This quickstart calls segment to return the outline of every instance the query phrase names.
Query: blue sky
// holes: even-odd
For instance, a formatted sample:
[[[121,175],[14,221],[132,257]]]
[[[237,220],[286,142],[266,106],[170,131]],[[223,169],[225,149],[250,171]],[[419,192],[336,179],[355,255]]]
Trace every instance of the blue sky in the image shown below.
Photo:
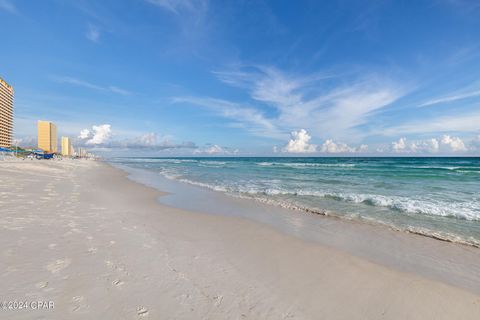
[[[94,150],[116,153],[136,151],[141,154],[162,155],[252,155],[457,154],[479,155],[480,149],[480,2],[464,0],[394,1],[225,1],[162,0],[45,1],[0,0],[0,20],[3,28],[0,55],[0,76],[15,87],[15,136],[22,145],[35,144],[36,119],[52,120],[58,125],[60,134],[74,137],[76,146],[84,145]]]

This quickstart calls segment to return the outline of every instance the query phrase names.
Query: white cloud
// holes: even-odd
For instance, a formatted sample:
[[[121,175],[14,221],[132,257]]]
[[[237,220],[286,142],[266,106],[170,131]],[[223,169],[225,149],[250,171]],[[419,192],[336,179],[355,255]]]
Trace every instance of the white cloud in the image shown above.
[[[218,155],[233,155],[238,154],[239,150],[238,149],[230,150],[232,149],[226,147],[222,147],[216,144],[212,144],[214,145],[207,145],[206,147],[197,149],[194,152],[194,154]]]
[[[204,153],[211,154],[215,154],[224,153],[225,151],[223,148],[217,145],[212,145],[213,146],[209,147],[208,148],[203,150]]]
[[[361,145],[357,147],[351,147],[348,145],[344,143],[340,142],[335,142],[335,141],[331,139],[327,139],[322,145],[320,149],[321,152],[328,153],[363,153],[368,152],[368,145],[364,144]]]
[[[467,149],[463,141],[458,137],[452,137],[448,135],[444,135],[441,140],[441,146],[445,149],[443,150],[454,152],[462,152],[467,151]]]
[[[162,150],[177,149],[194,149],[198,147],[192,142],[187,142],[177,143],[173,141],[173,137],[168,135],[164,136],[160,136],[156,133],[150,132],[141,135],[135,138],[121,141],[114,141],[108,144],[113,148],[136,149]]]
[[[322,152],[329,153],[345,153],[352,152],[355,150],[351,148],[346,144],[344,143],[336,143],[332,140],[331,139],[327,139],[322,145],[321,150]]]
[[[438,140],[434,138],[425,140],[421,141],[411,143],[411,148],[412,152],[437,153],[440,149],[440,144]]]
[[[100,31],[98,27],[92,24],[89,24],[87,28],[87,31],[85,35],[87,39],[91,41],[96,43],[99,42],[100,36]]]
[[[288,142],[286,146],[282,150],[283,152],[292,153],[311,153],[316,151],[316,145],[309,143],[311,136],[303,129],[298,130],[300,131],[295,131],[291,132],[291,138]]]
[[[365,144],[361,144],[360,146],[355,149],[355,152],[362,153],[368,152],[369,148],[369,146]]]
[[[89,138],[91,133],[89,129],[84,129],[82,131],[81,129],[79,136],[77,137],[81,139],[85,139]]]
[[[65,77],[67,76],[63,77],[54,77],[55,80],[61,83],[65,83],[94,90],[110,92],[122,95],[129,95],[132,93],[128,91],[115,86],[109,85],[111,86],[102,86],[94,84],[90,82],[75,78],[71,77]]]
[[[403,152],[407,151],[407,145],[406,138],[400,138],[398,141],[394,142],[392,142],[392,150],[395,152]]]
[[[153,146],[157,145],[157,134],[152,132],[143,135],[139,137],[138,141],[140,146]]]
[[[92,126],[92,130],[86,129],[81,130],[79,138],[83,140],[88,139],[85,143],[87,145],[99,145],[106,144],[112,136],[111,124],[103,124],[101,125],[96,125]]]
[[[478,135],[472,139],[470,143],[470,149],[476,151],[480,151],[480,135]]]
[[[458,137],[453,137],[448,135],[444,135],[439,138],[433,138],[424,140],[420,140],[408,142],[406,138],[401,138],[397,141],[391,143],[391,151],[395,153],[436,153],[440,152],[445,153],[454,153],[465,152],[469,151],[462,139]]]
[[[0,9],[4,10],[12,14],[17,12],[16,9],[16,8],[12,2],[8,0],[0,0]]]
[[[81,130],[78,138],[81,141],[76,141],[76,145],[93,147],[97,149],[101,147],[103,151],[110,150],[118,150],[139,149],[152,151],[156,151],[178,149],[195,149],[199,148],[194,143],[189,141],[178,143],[174,141],[172,136],[168,135],[162,135],[152,132],[146,133],[132,138],[112,139],[112,130],[110,124],[104,124],[100,125],[95,125],[90,129],[85,129]]]

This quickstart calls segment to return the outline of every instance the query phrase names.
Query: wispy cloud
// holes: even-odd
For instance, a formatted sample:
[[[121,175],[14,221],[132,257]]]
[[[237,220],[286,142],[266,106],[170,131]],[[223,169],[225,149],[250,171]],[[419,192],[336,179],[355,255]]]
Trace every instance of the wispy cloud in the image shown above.
[[[189,11],[193,11],[200,6],[205,6],[207,1],[199,0],[145,0],[146,2],[164,9],[176,14],[183,10]]]
[[[172,103],[184,103],[204,107],[209,109],[213,112],[231,120],[237,127],[241,127],[256,135],[279,138],[286,136],[280,132],[272,122],[272,120],[268,118],[260,111],[250,106],[244,104],[236,103],[220,99],[197,97],[177,97],[172,99]]]
[[[92,24],[88,24],[86,33],[85,35],[87,39],[93,42],[98,43],[100,39],[100,35],[101,35],[100,31],[98,27]]]
[[[0,0],[0,9],[8,12],[13,14],[17,12],[17,10],[14,4],[9,0]]]
[[[111,85],[107,86],[102,86],[86,81],[76,78],[64,76],[65,77],[54,77],[54,78],[57,82],[64,83],[72,85],[86,88],[98,91],[102,91],[109,92],[122,95],[129,95],[132,93],[124,89],[114,86]]]
[[[132,93],[124,89],[114,86],[108,86],[108,90],[110,90],[112,92],[123,95],[129,95]]]
[[[480,89],[476,89],[478,90],[467,90],[469,91],[464,90],[455,92],[449,95],[427,101],[419,105],[419,107],[425,107],[439,104],[452,102],[480,96]]]
[[[288,131],[304,128],[317,137],[330,138],[350,139],[361,134],[357,127],[366,124],[375,113],[393,103],[405,93],[406,89],[388,79],[373,74],[351,79],[343,79],[339,82],[328,81],[335,78],[334,74],[295,75],[287,74],[273,67],[258,66],[247,70],[236,70],[229,72],[214,72],[223,83],[246,89],[251,99],[273,109],[276,116],[269,119],[273,127]]]
[[[480,112],[467,113],[469,114],[441,116],[420,120],[416,120],[388,128],[381,129],[374,133],[381,133],[387,135],[393,136],[413,134],[438,133],[457,132],[477,132],[480,128],[479,124],[480,122]]]

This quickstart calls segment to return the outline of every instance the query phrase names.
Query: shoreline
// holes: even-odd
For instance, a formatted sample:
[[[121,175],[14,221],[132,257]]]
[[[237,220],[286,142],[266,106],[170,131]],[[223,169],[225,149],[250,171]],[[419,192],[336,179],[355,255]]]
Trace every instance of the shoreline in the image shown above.
[[[221,182],[202,182],[202,179],[178,178],[176,173],[171,173],[160,168],[162,176],[167,179],[192,186],[203,188],[232,197],[263,203],[277,207],[294,211],[348,220],[353,220],[364,223],[385,227],[396,231],[428,237],[434,239],[473,247],[480,248],[480,229],[476,219],[457,215],[452,213],[434,214],[421,211],[417,212],[410,207],[406,212],[401,209],[397,209],[394,205],[383,202],[379,204],[371,203],[372,200],[345,200],[345,196],[332,196],[333,193],[326,193],[318,198],[316,203],[305,203],[303,199],[296,200],[297,192],[300,196],[305,195],[302,191],[286,191],[280,187],[275,187],[271,194],[269,188],[263,193],[257,190],[251,191],[240,191],[246,188],[243,186],[238,189]],[[332,208],[332,205],[323,203],[323,198],[334,198],[344,205],[350,203],[358,204],[358,208]],[[165,158],[165,160],[174,161],[198,161],[202,164],[202,160],[195,158],[189,159]],[[125,167],[136,168],[120,161],[112,160],[111,164]],[[296,197],[287,199],[271,196],[278,193],[292,195]],[[375,210],[387,208],[392,209],[393,206],[394,211],[386,211],[381,214],[371,215]],[[359,194],[360,199],[372,199],[368,196],[375,198],[377,195]],[[204,162],[217,162],[221,165],[228,163],[209,158]],[[153,172],[149,167],[137,169],[143,169]],[[400,218],[407,212],[413,216],[405,216]],[[271,165],[276,162],[265,162]],[[289,167],[288,163],[281,165]],[[263,161],[255,164],[262,165]],[[390,195],[392,199],[396,195]],[[364,203],[368,206],[360,206]],[[398,218],[390,218],[398,215]],[[347,166],[347,163],[340,166]],[[349,167],[355,164],[348,164]],[[316,165],[321,166],[321,163]]]
[[[8,163],[2,166],[2,217],[0,238],[2,257],[0,264],[6,293],[4,298],[21,298],[54,300],[57,308],[46,311],[9,311],[8,318],[27,319],[43,316],[53,319],[96,317],[107,319],[151,319],[164,318],[189,319],[207,318],[212,319],[318,319],[382,318],[387,319],[476,319],[480,314],[480,295],[411,273],[397,271],[333,248],[277,231],[273,227],[236,216],[223,216],[179,209],[158,202],[158,198],[163,199],[174,196],[126,179],[127,173],[101,162],[34,162]]]
[[[155,175],[150,180],[151,171],[105,162],[109,165],[126,173],[126,177],[133,181],[162,192],[162,196],[158,199],[159,203],[194,212],[224,216],[235,216],[261,224],[287,235],[292,235],[297,238],[336,249],[401,272],[408,272],[469,290],[480,295],[480,252],[477,247],[459,242],[449,241],[421,234],[366,220],[350,219],[334,215],[318,215],[303,211],[276,206],[252,199],[232,196],[227,194],[169,179],[160,175]],[[311,229],[291,230],[299,228],[295,224],[312,225]],[[479,266],[470,270],[468,265]],[[189,199],[188,204],[184,202],[185,197]],[[281,224],[276,220],[287,220]],[[378,243],[373,248],[370,243]],[[325,235],[319,237],[318,231]],[[435,266],[430,262],[436,261]],[[213,207],[207,203],[214,203]],[[263,216],[260,220],[257,215]]]

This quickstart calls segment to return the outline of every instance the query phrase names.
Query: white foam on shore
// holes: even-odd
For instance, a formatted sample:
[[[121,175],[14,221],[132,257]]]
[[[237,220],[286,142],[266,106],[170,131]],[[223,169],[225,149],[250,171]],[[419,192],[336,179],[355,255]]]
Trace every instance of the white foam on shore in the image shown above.
[[[228,193],[235,195],[239,193],[253,196],[254,197],[258,195],[273,196],[283,195],[298,196],[329,198],[340,201],[350,202],[380,207],[386,207],[393,210],[410,214],[425,214],[434,216],[451,217],[458,219],[473,221],[480,221],[480,205],[475,205],[475,203],[461,203],[443,202],[433,203],[427,200],[414,199],[398,196],[390,196],[370,194],[361,194],[330,192],[300,189],[298,190],[289,190],[278,188],[260,188],[256,186],[240,185],[230,186],[219,184],[212,184],[196,181],[182,177],[169,171],[162,170],[160,173],[167,178],[216,191]]]
[[[340,214],[319,208],[304,205],[296,201],[282,199],[274,196],[302,196],[328,198],[336,200],[380,207],[385,207],[406,214],[424,214],[432,216],[440,216],[472,221],[480,221],[479,209],[474,204],[444,203],[433,204],[426,201],[416,200],[398,196],[389,196],[366,194],[354,194],[325,192],[310,190],[303,190],[291,191],[278,188],[259,188],[255,186],[246,186],[238,185],[234,187],[222,185],[216,185],[190,180],[177,175],[161,171],[160,173],[165,177],[169,179],[223,193],[232,196],[247,199],[252,199],[267,204],[293,210],[328,216],[333,216],[344,219],[359,219],[370,222],[385,225],[392,229],[429,237],[444,241],[459,243],[476,247],[480,247],[480,241],[472,237],[464,237],[451,233],[439,231],[435,231],[427,228],[414,226],[399,227],[390,222],[381,221],[375,218],[357,215],[353,216],[349,215]]]

